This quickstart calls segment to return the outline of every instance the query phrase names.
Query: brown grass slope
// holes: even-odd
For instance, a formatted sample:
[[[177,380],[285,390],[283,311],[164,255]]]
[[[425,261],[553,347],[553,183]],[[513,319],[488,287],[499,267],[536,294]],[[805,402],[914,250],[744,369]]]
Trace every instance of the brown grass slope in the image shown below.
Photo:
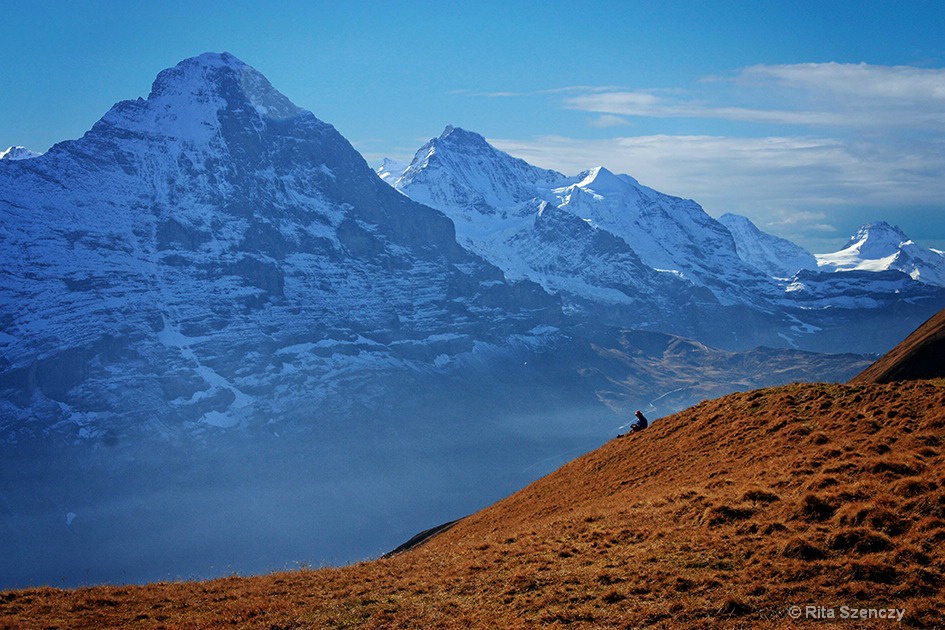
[[[945,308],[927,321],[880,359],[850,381],[851,384],[862,383],[884,383],[903,380],[926,379],[945,376]]]
[[[0,627],[245,627],[278,628],[339,627],[679,627],[793,627],[786,613],[788,605],[903,607],[907,626],[945,627],[945,459],[945,379],[891,384],[784,386],[725,396],[660,420],[642,434],[616,439],[489,508],[467,518],[420,547],[394,557],[347,567],[200,582],[165,583],[139,587],[100,587],[67,591],[39,589],[0,593]]]

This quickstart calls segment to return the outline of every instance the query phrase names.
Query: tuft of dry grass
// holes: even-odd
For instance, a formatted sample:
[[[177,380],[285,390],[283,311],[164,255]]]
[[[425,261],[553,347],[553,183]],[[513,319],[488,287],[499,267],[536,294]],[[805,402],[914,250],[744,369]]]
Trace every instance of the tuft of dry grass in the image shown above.
[[[643,433],[612,441],[492,506],[461,521],[417,548],[391,557],[347,567],[208,581],[62,590],[44,588],[0,593],[0,626],[24,627],[259,628],[535,627],[540,626],[693,628],[716,627],[788,628],[821,626],[823,622],[791,620],[786,614],[789,605],[891,607],[906,609],[904,624],[914,627],[945,627],[945,462],[941,456],[945,411],[945,380],[876,385],[791,385],[730,395],[660,420]],[[883,626],[888,623],[872,620],[855,627]]]

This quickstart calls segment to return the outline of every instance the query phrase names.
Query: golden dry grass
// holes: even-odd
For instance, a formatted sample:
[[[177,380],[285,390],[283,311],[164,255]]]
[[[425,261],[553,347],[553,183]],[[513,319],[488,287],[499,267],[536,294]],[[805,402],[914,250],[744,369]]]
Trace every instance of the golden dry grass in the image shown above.
[[[269,628],[348,627],[516,628],[523,627],[825,627],[822,621],[794,622],[785,615],[788,605],[894,607],[906,609],[905,625],[945,628],[945,598],[943,594],[945,523],[945,379],[882,385],[793,385],[730,395],[662,419],[642,434],[616,439],[506,499],[466,519],[424,545],[394,557],[348,567],[199,582],[164,583],[138,587],[101,587],[73,590],[37,589],[0,593],[0,624],[16,627]]]

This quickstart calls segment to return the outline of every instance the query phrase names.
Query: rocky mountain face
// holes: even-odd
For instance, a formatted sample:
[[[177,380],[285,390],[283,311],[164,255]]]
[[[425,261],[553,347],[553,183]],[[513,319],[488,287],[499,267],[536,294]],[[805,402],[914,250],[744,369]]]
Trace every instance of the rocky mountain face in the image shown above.
[[[745,218],[730,216],[715,221],[696,202],[666,195],[640,184],[634,178],[597,167],[571,177],[531,166],[492,147],[480,135],[450,127],[423,146],[400,177],[386,179],[407,196],[444,211],[455,223],[459,241],[514,277],[531,279],[562,298],[566,312],[588,320],[688,336],[725,348],[742,350],[761,345],[832,351],[883,352],[945,303],[945,291],[899,273],[843,276],[826,272],[813,256],[789,242],[761,232]],[[849,335],[851,323],[866,326],[864,335]]]
[[[756,227],[747,217],[726,213],[719,217],[718,221],[728,229],[735,241],[739,256],[746,262],[774,278],[791,278],[801,270],[817,270],[817,260],[815,256],[788,240],[765,233]]]
[[[277,569],[293,561],[346,562],[387,551],[423,526],[461,516],[516,489],[616,433],[628,408],[646,407],[654,417],[685,407],[706,394],[794,379],[845,380],[866,365],[861,357],[766,350],[737,354],[658,332],[633,333],[620,328],[658,328],[664,320],[708,338],[733,313],[756,324],[747,343],[773,318],[758,305],[768,278],[738,258],[732,236],[689,202],[664,196],[600,168],[570,179],[497,153],[481,137],[451,128],[398,177],[419,200],[450,209],[450,217],[389,187],[334,128],[289,101],[255,70],[226,53],[202,55],[159,73],[148,98],[119,102],[80,139],[60,143],[38,158],[0,161],[0,522],[0,585],[93,581],[136,581]],[[646,246],[632,237],[637,226],[663,231]],[[430,177],[439,163],[449,164],[450,178]],[[634,213],[619,214],[632,200]]]
[[[380,182],[358,153],[330,126],[292,104],[253,69],[227,54],[192,58],[158,75],[149,98],[118,103],[82,139],[57,145],[41,158],[5,164],[0,173],[2,284],[2,385],[11,393],[2,400],[3,430],[39,413],[48,423],[69,422],[79,431],[97,431],[120,416],[121,431],[168,426],[199,430],[214,426],[266,422],[308,409],[313,401],[331,399],[340,373],[369,382],[371,374],[416,361],[436,367],[473,353],[478,344],[507,347],[513,335],[535,338],[535,328],[559,323],[560,309],[555,299],[528,282],[508,283],[498,269],[458,246],[451,222],[440,213],[411,201]],[[103,386],[120,373],[123,387]]]

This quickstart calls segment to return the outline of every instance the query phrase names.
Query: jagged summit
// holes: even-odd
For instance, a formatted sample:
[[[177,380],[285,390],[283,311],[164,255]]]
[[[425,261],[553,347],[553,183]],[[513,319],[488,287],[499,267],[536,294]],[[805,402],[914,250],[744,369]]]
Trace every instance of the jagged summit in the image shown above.
[[[574,185],[601,197],[616,194],[625,194],[627,191],[635,189],[633,183],[614,173],[602,166],[598,166],[583,172],[574,178],[581,180]]]
[[[881,221],[860,226],[843,247],[837,253],[820,255],[821,266],[830,266],[842,269],[854,264],[861,268],[869,261],[877,261],[895,256],[903,245],[911,242],[907,235],[898,227]],[[882,263],[876,262],[871,264],[878,265],[887,265],[887,261]]]
[[[3,151],[0,151],[0,160],[16,161],[29,159],[37,157],[43,154],[32,151],[23,146],[12,146]]]
[[[389,184],[393,185],[397,179],[401,176],[406,169],[408,165],[396,160],[389,158],[384,158],[380,167],[376,168],[376,173],[381,179]]]
[[[152,86],[148,100],[185,98],[200,101],[222,97],[231,107],[239,105],[243,98],[262,115],[276,119],[288,118],[303,111],[272,86],[263,75],[231,54],[224,53],[207,53],[181,61],[175,66],[159,73]]]
[[[338,144],[346,141],[332,127],[296,105],[272,86],[262,74],[229,53],[204,53],[161,71],[154,80],[148,97],[121,101],[112,106],[81,139],[57,143],[47,154],[68,160],[81,170],[90,164],[120,161],[136,168],[176,170],[204,164],[209,160],[217,164],[226,156],[240,153],[240,159],[256,160],[257,166],[272,159],[271,152],[262,151],[266,134],[310,140],[321,136],[320,144]]]
[[[480,134],[451,125],[447,125],[444,130],[437,139],[442,142],[446,142],[451,146],[473,147],[474,146],[483,149],[487,148],[488,144],[485,138]]]
[[[539,197],[541,189],[549,187],[566,178],[561,173],[532,166],[523,160],[511,156],[493,147],[480,135],[449,124],[440,135],[424,144],[417,152],[410,165],[394,183],[395,187],[415,200],[440,209],[459,206],[474,209],[476,213],[490,215],[501,209],[506,209]]]
[[[882,258],[892,254],[905,244],[911,242],[909,238],[898,226],[894,226],[884,221],[862,225],[842,249],[854,249],[864,258]]]
[[[851,238],[846,247],[866,240],[894,242],[898,244],[910,240],[905,233],[899,226],[892,225],[885,221],[878,221],[861,226]]]
[[[864,225],[860,227],[841,250],[833,253],[816,255],[818,266],[825,271],[875,271],[898,270],[908,275],[914,280],[938,286],[945,286],[945,256],[934,250],[920,246],[911,240],[901,228],[881,221]]]
[[[428,157],[438,154],[440,158],[451,160],[458,160],[464,157],[476,156],[484,159],[497,161],[507,166],[514,166],[515,170],[532,183],[543,181],[555,181],[565,178],[562,174],[552,170],[535,167],[520,159],[512,156],[495,148],[480,134],[447,124],[440,136],[431,140],[417,151],[417,157],[424,155]],[[410,165],[412,169],[417,161],[415,156],[414,162]]]
[[[124,129],[143,136],[172,138],[201,145],[208,143],[225,126],[230,133],[237,130],[257,131],[269,121],[282,121],[305,114],[311,121],[323,124],[310,113],[298,107],[272,86],[262,74],[229,53],[206,53],[187,59],[159,73],[154,81],[148,98],[118,102],[93,128],[93,133],[109,127]]]

